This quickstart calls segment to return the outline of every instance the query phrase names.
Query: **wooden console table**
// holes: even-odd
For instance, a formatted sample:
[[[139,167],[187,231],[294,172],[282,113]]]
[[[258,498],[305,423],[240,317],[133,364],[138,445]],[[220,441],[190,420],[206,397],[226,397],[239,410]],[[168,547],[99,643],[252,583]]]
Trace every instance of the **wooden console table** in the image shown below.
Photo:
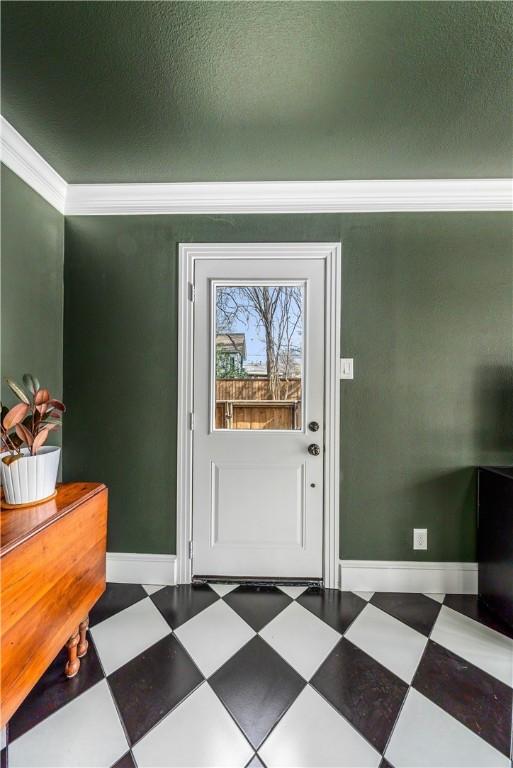
[[[1,507],[0,546],[1,607],[0,614],[1,638],[1,709],[0,726],[4,726],[65,644],[68,648],[68,661],[64,674],[71,678],[79,671],[80,659],[87,651],[87,615],[105,589],[107,510],[107,488],[101,483],[69,483],[59,485],[55,499],[18,509]]]

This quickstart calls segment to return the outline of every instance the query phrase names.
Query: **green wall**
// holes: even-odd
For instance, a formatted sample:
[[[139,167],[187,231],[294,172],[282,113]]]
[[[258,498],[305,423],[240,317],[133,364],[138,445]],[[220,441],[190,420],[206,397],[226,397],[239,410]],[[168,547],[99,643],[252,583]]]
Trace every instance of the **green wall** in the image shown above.
[[[1,274],[1,374],[21,381],[22,373],[33,372],[55,397],[62,397],[63,355],[63,270],[64,248],[64,217],[3,164],[1,170],[2,257]],[[2,379],[2,400],[9,405],[17,401]],[[60,433],[53,433],[53,442],[60,442]]]
[[[511,461],[513,448],[512,253],[511,216],[507,214],[423,214],[71,217],[66,220],[64,395],[69,407],[65,428],[66,453],[65,479],[104,480],[110,487],[109,550],[162,553],[175,552],[177,316],[177,243],[201,241],[343,241],[342,355],[355,357],[355,380],[341,382],[341,557],[360,559],[475,560],[475,464]],[[429,528],[429,551],[411,551],[412,527]]]
[[[341,557],[363,559],[472,560],[475,556],[475,463],[511,462],[513,409],[512,354],[512,258],[511,217],[507,214],[329,214],[297,216],[206,216],[70,217],[66,222],[64,396],[67,403],[65,479],[103,479],[111,489],[109,547],[110,551],[175,552],[177,291],[177,243],[203,241],[342,240],[343,249],[342,355],[355,357],[355,381],[341,383]],[[56,395],[62,395],[62,334],[64,217],[2,165],[2,374],[19,378],[27,369],[37,373]],[[429,550],[425,553],[411,551],[411,528],[429,528]]]

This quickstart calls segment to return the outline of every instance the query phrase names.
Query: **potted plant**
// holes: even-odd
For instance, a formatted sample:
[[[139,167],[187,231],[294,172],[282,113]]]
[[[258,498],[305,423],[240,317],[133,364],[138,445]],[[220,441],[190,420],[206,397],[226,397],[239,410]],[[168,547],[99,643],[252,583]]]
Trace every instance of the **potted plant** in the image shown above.
[[[54,495],[61,449],[55,446],[45,446],[49,433],[61,427],[61,417],[65,410],[64,404],[59,400],[52,398],[48,389],[41,387],[37,379],[30,374],[23,374],[23,382],[25,389],[9,378],[5,380],[20,402],[9,409],[2,404],[0,425],[1,443],[0,464],[2,485],[6,502],[13,505],[23,505],[33,503],[50,497]]]

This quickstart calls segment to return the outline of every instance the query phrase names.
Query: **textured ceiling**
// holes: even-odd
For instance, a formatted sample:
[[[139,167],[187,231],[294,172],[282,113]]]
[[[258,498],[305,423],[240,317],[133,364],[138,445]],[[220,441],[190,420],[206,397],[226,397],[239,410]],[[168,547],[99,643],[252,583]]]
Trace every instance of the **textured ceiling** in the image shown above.
[[[513,3],[493,2],[9,2],[2,2],[2,113],[68,182],[477,177],[512,176],[512,67]]]

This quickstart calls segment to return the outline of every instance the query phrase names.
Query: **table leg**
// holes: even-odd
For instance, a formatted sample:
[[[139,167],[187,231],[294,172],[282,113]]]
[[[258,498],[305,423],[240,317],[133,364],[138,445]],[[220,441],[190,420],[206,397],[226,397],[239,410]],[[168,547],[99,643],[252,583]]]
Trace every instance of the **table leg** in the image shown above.
[[[86,655],[88,648],[88,642],[86,634],[89,626],[89,616],[86,616],[84,620],[80,623],[79,628],[79,634],[80,640],[77,649],[78,658],[82,658]]]
[[[79,629],[77,628],[74,633],[69,639],[66,644],[68,655],[68,659],[65,668],[66,677],[71,678],[75,676],[78,672],[80,667],[80,660],[77,656],[77,647],[80,640]]]

